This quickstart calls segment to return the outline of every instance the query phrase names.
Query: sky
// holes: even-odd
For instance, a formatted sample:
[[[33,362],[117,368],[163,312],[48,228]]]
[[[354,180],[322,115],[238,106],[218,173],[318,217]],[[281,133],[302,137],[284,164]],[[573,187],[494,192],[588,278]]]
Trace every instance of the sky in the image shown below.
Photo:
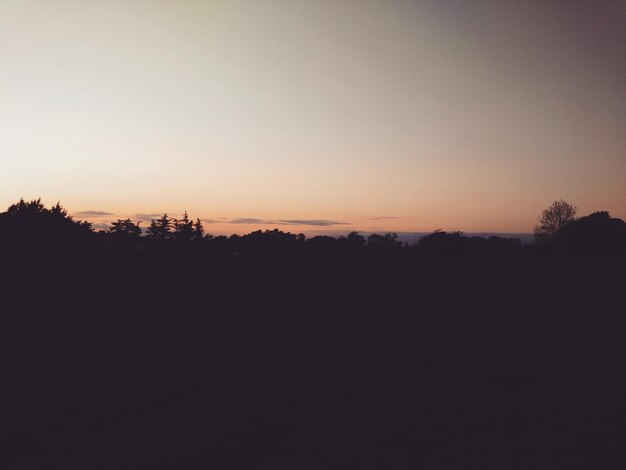
[[[626,1],[435,0],[417,1],[322,0],[172,1],[148,0],[0,0],[0,211],[19,199],[41,197],[47,205],[59,201],[80,219],[105,224],[120,217],[147,220],[163,212],[202,218],[209,233],[241,233],[271,228],[308,233],[363,231],[367,232],[451,230],[519,233],[532,231],[539,213],[558,198],[578,206],[581,215],[601,209],[626,220]]]

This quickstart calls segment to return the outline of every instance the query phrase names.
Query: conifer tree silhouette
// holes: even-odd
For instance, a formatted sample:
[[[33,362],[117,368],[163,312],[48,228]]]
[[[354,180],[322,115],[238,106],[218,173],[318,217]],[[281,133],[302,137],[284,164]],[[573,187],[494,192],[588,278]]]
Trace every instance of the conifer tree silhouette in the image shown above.
[[[136,223],[138,224],[133,223],[131,219],[128,218],[123,220],[119,219],[111,224],[109,231],[114,237],[120,238],[124,238],[135,239],[140,237],[141,233],[140,222]]]
[[[204,227],[199,218],[195,219],[197,220],[193,224],[193,238],[195,241],[199,241],[203,240],[204,236]]]
[[[152,219],[149,227],[147,230],[147,237],[154,240],[165,240],[170,238],[171,234],[170,227],[171,229],[172,223],[171,218],[166,214],[158,219]]]
[[[173,224],[174,229],[173,236],[174,239],[181,242],[187,242],[191,241],[194,237],[194,224],[189,218],[187,211],[185,211],[181,219],[174,219]]]

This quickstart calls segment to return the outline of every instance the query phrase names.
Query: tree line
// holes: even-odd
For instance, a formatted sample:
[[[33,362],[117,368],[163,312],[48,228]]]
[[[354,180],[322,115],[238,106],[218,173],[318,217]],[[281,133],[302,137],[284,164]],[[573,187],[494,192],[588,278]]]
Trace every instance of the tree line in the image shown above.
[[[356,253],[360,252],[394,254],[410,253],[434,257],[490,257],[517,256],[525,254],[626,254],[626,223],[620,219],[612,218],[607,211],[600,211],[578,218],[576,207],[563,200],[556,201],[541,213],[534,231],[535,239],[533,244],[523,246],[519,238],[466,236],[461,232],[436,231],[411,244],[401,242],[396,233],[361,235],[357,231],[337,237],[320,235],[307,238],[303,233],[295,234],[278,230],[258,230],[245,235],[217,236],[207,234],[200,219],[191,219],[186,211],[181,218],[170,217],[166,214],[151,220],[148,227],[143,229],[140,222],[134,222],[129,218],[117,220],[104,230],[95,231],[91,223],[75,220],[60,203],[48,208],[38,199],[27,201],[22,199],[0,214],[0,250],[62,251],[67,250],[96,250],[121,252],[162,251],[209,251],[236,254],[287,251],[297,252]]]

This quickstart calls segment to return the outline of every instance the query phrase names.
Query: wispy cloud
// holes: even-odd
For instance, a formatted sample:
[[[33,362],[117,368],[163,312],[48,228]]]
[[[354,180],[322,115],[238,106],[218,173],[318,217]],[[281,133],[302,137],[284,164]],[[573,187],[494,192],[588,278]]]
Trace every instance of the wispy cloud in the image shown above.
[[[324,226],[324,227],[336,225],[349,225],[349,223],[345,222],[329,220],[325,219],[297,219],[295,220],[279,220],[278,222],[282,224],[291,225],[299,225],[320,226]]]
[[[153,219],[161,217],[164,214],[156,213],[138,213],[133,215],[133,218],[142,219]]]
[[[325,227],[337,225],[350,225],[346,222],[323,219],[284,219],[274,220],[251,218],[236,218],[229,221],[232,224],[245,224],[268,225],[296,225],[319,226]]]
[[[384,220],[391,220],[396,219],[399,217],[391,216],[381,216],[377,217],[372,217],[368,220],[379,220],[377,221]]]
[[[90,217],[109,216],[114,215],[113,213],[104,211],[94,210],[86,210],[84,211],[75,212],[74,215],[77,216],[85,216]]]
[[[237,219],[232,219],[227,223],[236,224],[275,224],[276,222],[271,220],[267,220],[252,218],[235,218]]]
[[[200,219],[202,223],[211,224],[217,223],[221,222],[218,220],[210,219],[206,219],[202,218],[204,219]]]

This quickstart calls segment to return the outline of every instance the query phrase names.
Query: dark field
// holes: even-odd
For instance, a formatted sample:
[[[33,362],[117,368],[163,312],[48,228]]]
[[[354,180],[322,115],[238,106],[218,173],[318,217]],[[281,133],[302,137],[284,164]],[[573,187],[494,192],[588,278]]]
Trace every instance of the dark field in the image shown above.
[[[435,261],[402,257],[378,258],[231,256],[204,258],[112,254],[27,255],[2,258],[1,342],[0,469],[214,468],[219,469],[410,469],[486,468],[501,469],[624,468],[617,459],[624,444],[626,311],[623,300],[625,257],[590,258],[526,257],[499,260]]]

